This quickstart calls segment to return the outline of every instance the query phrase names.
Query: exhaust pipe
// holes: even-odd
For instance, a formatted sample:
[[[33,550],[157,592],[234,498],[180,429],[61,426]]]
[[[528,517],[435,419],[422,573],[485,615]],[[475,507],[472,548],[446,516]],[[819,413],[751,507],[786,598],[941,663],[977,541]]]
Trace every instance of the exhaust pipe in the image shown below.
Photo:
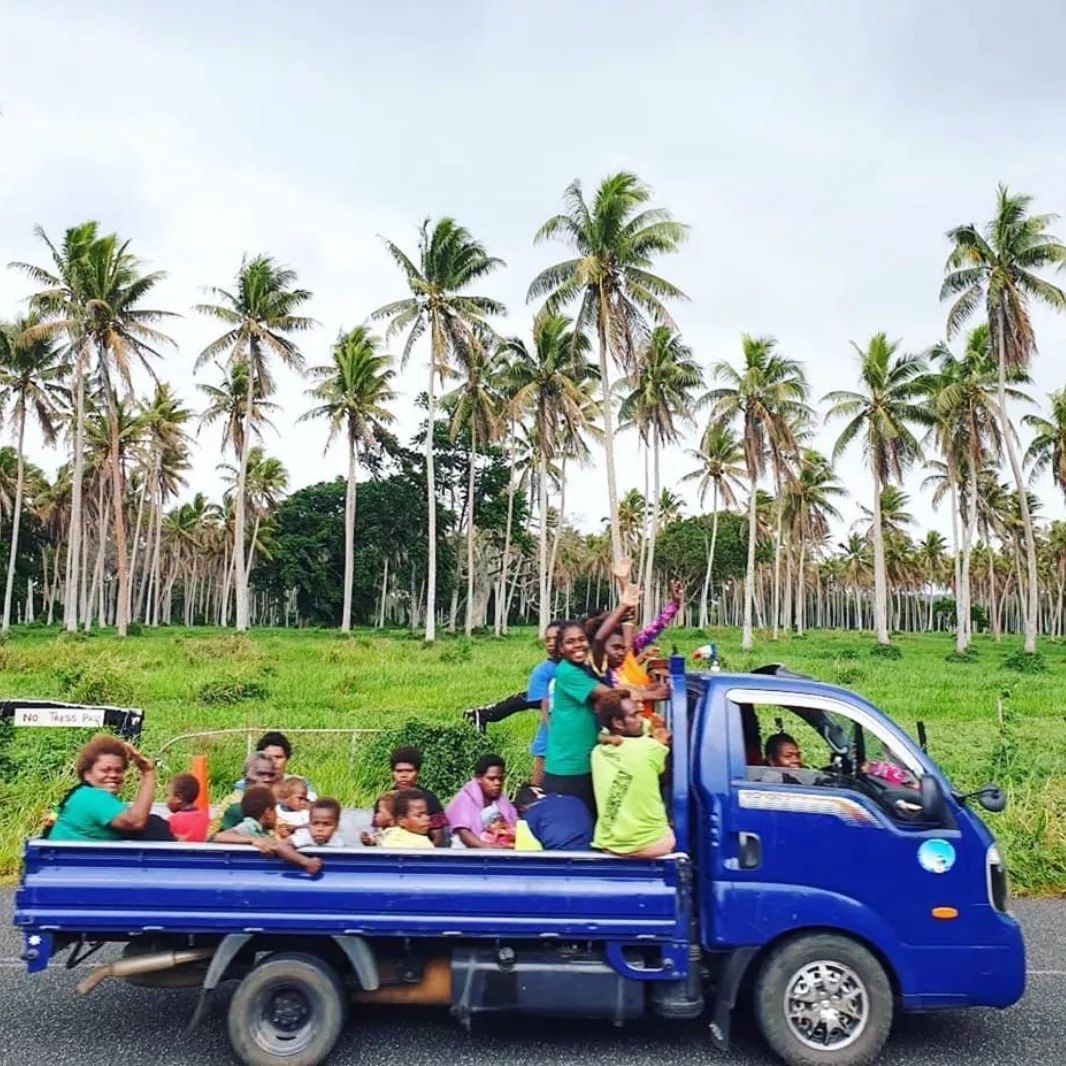
[[[123,959],[98,967],[77,985],[78,994],[86,995],[93,991],[101,982],[110,977],[125,977],[157,972],[208,959],[215,953],[215,947],[151,953]]]

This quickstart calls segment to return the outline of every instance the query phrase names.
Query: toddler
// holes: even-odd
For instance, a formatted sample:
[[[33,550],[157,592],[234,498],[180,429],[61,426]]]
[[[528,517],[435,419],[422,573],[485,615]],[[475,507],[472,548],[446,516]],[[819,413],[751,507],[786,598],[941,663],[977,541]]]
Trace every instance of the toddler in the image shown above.
[[[368,831],[364,831],[361,835],[361,841],[364,846],[376,846],[381,843],[382,833],[395,825],[394,814],[394,801],[400,791],[392,790],[381,795],[376,802],[372,818],[372,828]]]
[[[277,800],[277,815],[278,831],[276,835],[288,837],[295,829],[308,825],[310,805],[308,782],[302,777],[291,775],[284,778],[274,789]]]
[[[194,806],[200,794],[200,783],[191,773],[177,774],[169,783],[166,798],[166,806],[170,812],[169,823],[172,834],[176,840],[186,842],[206,842],[210,816],[208,811]]]
[[[515,828],[508,824],[499,808],[494,803],[484,808],[481,814],[482,831],[481,836],[483,842],[501,847],[513,848],[515,844]]]
[[[309,847],[329,847],[338,848],[346,846],[338,830],[341,816],[341,806],[336,799],[326,797],[318,799],[311,804],[307,824],[295,829],[291,838],[292,845],[298,849]]]
[[[402,790],[395,795],[393,802],[393,817],[395,824],[383,831],[380,838],[380,846],[384,847],[409,849],[418,848],[433,849],[433,844],[429,836],[431,819],[428,810],[428,802],[424,793],[416,789]]]
[[[300,867],[314,877],[322,870],[322,859],[303,856],[289,841],[276,839],[272,834],[277,823],[276,802],[273,790],[266,786],[251,786],[244,791],[241,801],[242,820],[232,829],[223,830],[215,835],[214,842],[221,843],[253,845],[264,855],[275,856]]]

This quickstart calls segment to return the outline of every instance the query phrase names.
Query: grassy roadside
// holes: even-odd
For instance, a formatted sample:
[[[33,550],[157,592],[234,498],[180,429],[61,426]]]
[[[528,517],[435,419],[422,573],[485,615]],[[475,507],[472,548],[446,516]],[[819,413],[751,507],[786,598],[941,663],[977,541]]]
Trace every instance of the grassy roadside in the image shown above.
[[[329,631],[266,630],[245,638],[219,630],[147,630],[122,642],[107,633],[71,639],[43,629],[18,630],[0,649],[0,697],[34,696],[138,706],[146,710],[143,747],[153,755],[182,734],[229,729],[397,729],[413,718],[426,727],[457,722],[462,708],[500,698],[523,687],[527,672],[540,656],[540,644],[529,629],[506,638],[449,639],[430,647],[404,633],[361,632],[346,638]],[[1043,649],[1045,672],[1021,675],[1005,665],[1016,645],[979,639],[971,661],[951,662],[952,640],[943,634],[898,637],[899,660],[872,656],[870,637],[831,631],[760,645],[752,656],[740,652],[737,632],[718,634],[727,667],[742,670],[771,660],[859,691],[913,732],[919,718],[927,724],[931,752],[962,789],[997,779],[1011,794],[1008,811],[989,820],[1006,849],[1016,887],[1029,893],[1066,891],[1066,825],[1060,817],[1066,798],[1066,646],[1048,642]],[[22,840],[69,783],[69,759],[80,738],[69,731],[16,730],[0,740],[0,877],[15,874]],[[309,775],[320,793],[333,793],[347,803],[368,803],[387,775],[381,757],[393,737],[301,736],[294,768]],[[212,793],[217,799],[234,779],[246,747],[242,737],[173,742],[164,753],[165,770],[177,773],[199,749],[211,755]],[[536,724],[534,715],[519,715],[491,729],[487,744],[508,758],[514,781],[529,770],[528,743]],[[438,763],[428,781],[451,781],[466,768],[441,765],[465,757],[477,740],[427,736]],[[667,635],[684,650],[707,639],[695,630],[674,630]]]

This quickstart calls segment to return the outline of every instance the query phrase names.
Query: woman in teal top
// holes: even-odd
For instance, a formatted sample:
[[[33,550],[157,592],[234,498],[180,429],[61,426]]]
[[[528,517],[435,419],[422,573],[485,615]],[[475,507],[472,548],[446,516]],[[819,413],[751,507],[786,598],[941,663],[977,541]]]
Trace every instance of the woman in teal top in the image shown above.
[[[112,736],[97,736],[83,747],[77,760],[76,769],[79,782],[58,806],[55,823],[45,833],[51,841],[113,841],[143,832],[148,824],[156,788],[156,774],[153,762],[131,746]],[[142,776],[133,803],[128,805],[118,798],[124,785],[128,766],[132,761]]]
[[[611,691],[597,677],[589,664],[589,643],[583,624],[576,622],[565,622],[559,627],[556,652],[560,661],[555,675],[543,788],[546,794],[578,795],[595,814],[591,772],[591,752],[596,747],[599,730],[593,703]]]

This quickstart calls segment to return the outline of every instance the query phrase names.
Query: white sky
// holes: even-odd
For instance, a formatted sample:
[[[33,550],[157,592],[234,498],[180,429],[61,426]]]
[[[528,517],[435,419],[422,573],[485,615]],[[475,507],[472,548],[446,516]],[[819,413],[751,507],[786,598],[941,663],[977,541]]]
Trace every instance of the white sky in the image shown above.
[[[321,327],[302,344],[309,363],[323,362],[339,327],[350,327],[405,289],[376,235],[385,234],[413,252],[420,219],[452,214],[509,265],[480,288],[508,304],[503,331],[529,333],[525,291],[536,270],[567,255],[562,247],[531,245],[536,227],[559,208],[562,189],[576,176],[590,189],[611,170],[632,169],[655,188],[655,201],[692,226],[690,242],[660,269],[691,296],[675,317],[701,363],[738,356],[740,332],[775,335],[782,351],[804,361],[816,397],[854,382],[849,344],[880,330],[920,351],[943,334],[944,312],[937,299],[950,226],[989,217],[997,180],[1035,196],[1038,210],[1065,210],[1066,67],[1060,62],[1066,10],[1054,3],[898,2],[893,4],[677,2],[650,7],[633,2],[276,3],[1,1],[0,16],[0,260],[46,261],[32,230],[38,222],[57,240],[67,226],[91,218],[131,239],[136,253],[169,275],[154,304],[186,315],[167,327],[179,345],[161,370],[191,406],[200,407],[191,366],[218,326],[191,313],[205,284],[229,285],[243,253],[268,252],[297,270]],[[306,405],[301,382],[282,376],[277,434],[264,445],[287,464],[293,489],[344,472],[340,450],[323,458],[324,427],[293,424]],[[1036,312],[1040,347],[1033,392],[1041,397],[1066,380],[1066,321]],[[569,494],[578,524],[592,529],[607,511],[602,470],[576,472]],[[196,454],[189,488],[218,493],[218,436],[208,432]],[[401,382],[400,435],[415,429],[413,401],[426,375],[414,361]],[[0,316],[12,315],[29,291],[26,278],[0,268]],[[856,453],[839,466],[844,483],[861,497],[843,507],[849,523],[870,491]],[[628,440],[620,450],[620,488],[643,487],[635,446]],[[948,526],[918,493],[919,474],[907,482],[920,525]],[[663,483],[673,488],[691,464],[679,450],[663,457]],[[1064,510],[1046,478],[1038,486],[1049,517]],[[60,454],[36,449],[34,460],[54,472]],[[829,452],[833,433],[822,429],[815,443]]]

